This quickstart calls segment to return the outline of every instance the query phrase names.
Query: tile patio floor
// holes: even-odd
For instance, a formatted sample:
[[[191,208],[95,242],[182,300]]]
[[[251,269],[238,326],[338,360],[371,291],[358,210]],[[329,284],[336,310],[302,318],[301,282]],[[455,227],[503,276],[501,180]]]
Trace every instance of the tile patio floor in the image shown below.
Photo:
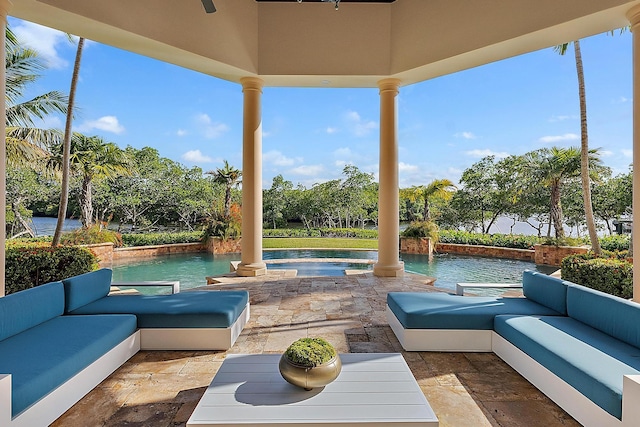
[[[403,352],[386,320],[385,308],[387,291],[438,291],[423,276],[409,275],[403,278],[376,278],[370,273],[360,273],[339,277],[288,277],[275,272],[264,278],[224,278],[221,284],[208,286],[207,289],[246,289],[250,291],[251,319],[234,346],[228,351],[141,351],[81,400],[54,423],[54,427],[123,426],[184,426],[227,353],[280,353],[295,339],[308,336],[322,336],[334,344],[339,352],[401,352],[439,419],[441,427],[460,426],[480,427],[485,426],[517,427],[522,426],[580,426],[572,418],[492,353],[445,353]]]

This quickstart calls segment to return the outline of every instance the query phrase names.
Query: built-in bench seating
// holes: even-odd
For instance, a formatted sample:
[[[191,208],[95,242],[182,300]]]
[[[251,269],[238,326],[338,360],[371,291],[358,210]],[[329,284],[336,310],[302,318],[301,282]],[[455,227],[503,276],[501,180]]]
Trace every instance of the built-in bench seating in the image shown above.
[[[50,283],[0,298],[0,426],[14,427],[21,426],[31,427],[46,426],[51,423],[142,348],[153,349],[227,349],[232,346],[249,317],[248,293],[244,291],[196,291],[155,297],[138,295],[108,296],[111,279],[111,270],[100,270],[57,282]]]
[[[141,349],[146,350],[179,350],[226,350],[233,345],[249,318],[249,297],[247,291],[189,291],[168,295],[109,295],[112,273],[111,269],[102,269],[63,280],[67,301],[66,314],[118,314],[127,313],[136,315],[138,327],[141,333]]]
[[[389,293],[387,311],[390,324],[405,349],[417,351],[493,351],[582,424],[588,426],[637,426],[640,415],[640,305],[632,302],[543,274],[528,271],[523,274],[523,298],[500,298],[468,297],[430,293]]]

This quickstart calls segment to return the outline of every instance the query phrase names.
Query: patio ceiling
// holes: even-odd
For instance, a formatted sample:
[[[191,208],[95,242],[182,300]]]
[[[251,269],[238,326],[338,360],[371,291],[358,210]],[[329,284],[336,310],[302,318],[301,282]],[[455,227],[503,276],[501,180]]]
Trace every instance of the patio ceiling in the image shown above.
[[[348,87],[377,87],[377,80],[388,77],[398,78],[406,85],[628,25],[625,12],[640,0],[434,0],[406,0],[367,2],[342,0],[338,12],[330,4],[307,0],[299,4],[295,1],[215,0],[216,13],[205,13],[201,0],[119,0],[97,1],[75,0],[14,0],[10,15],[227,80],[238,82],[242,77],[259,76],[269,86]]]

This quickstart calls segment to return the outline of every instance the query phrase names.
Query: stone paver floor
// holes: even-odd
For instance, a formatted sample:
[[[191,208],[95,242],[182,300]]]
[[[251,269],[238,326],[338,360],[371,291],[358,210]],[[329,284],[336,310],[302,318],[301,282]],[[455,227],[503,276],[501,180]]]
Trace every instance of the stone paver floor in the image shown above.
[[[378,278],[362,272],[340,277],[290,277],[274,272],[263,278],[222,278],[220,284],[208,286],[209,289],[246,289],[250,291],[251,319],[230,351],[140,351],[56,421],[54,427],[73,426],[183,426],[228,353],[281,353],[293,341],[301,337],[322,336],[335,345],[339,352],[401,352],[440,421],[440,426],[473,426],[531,427],[580,426],[572,418],[492,353],[446,353],[404,352],[386,321],[386,293],[392,291],[437,291],[424,276],[408,275],[403,278]]]

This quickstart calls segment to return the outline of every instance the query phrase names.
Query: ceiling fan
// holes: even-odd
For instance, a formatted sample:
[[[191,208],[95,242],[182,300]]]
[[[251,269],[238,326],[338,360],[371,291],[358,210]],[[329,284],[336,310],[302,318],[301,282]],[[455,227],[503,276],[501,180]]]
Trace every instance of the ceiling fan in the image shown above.
[[[212,13],[216,12],[216,10],[213,0],[202,0],[202,3],[207,14],[208,13]]]

